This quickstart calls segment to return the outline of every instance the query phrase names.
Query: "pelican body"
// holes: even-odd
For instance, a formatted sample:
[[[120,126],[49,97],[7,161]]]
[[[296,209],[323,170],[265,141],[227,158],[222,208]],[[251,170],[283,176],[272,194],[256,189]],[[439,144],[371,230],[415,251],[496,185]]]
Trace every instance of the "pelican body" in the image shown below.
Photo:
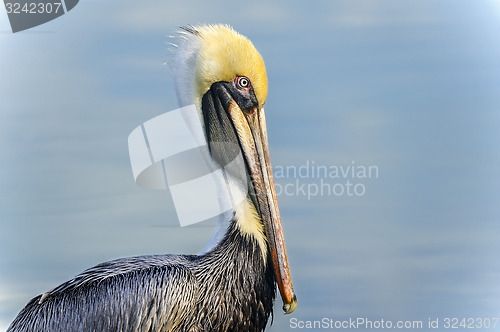
[[[207,251],[199,255],[155,255],[124,258],[102,263],[85,271],[50,291],[32,299],[10,325],[8,332],[31,331],[264,331],[273,309],[277,283],[283,302],[284,313],[292,313],[297,303],[290,275],[271,167],[263,106],[267,97],[267,79],[263,59],[248,39],[226,25],[208,25],[195,27],[183,28],[173,68],[178,98],[181,106],[195,103],[205,131],[207,142],[228,142],[240,150],[233,151],[223,144],[210,144],[210,156],[217,165],[227,165],[236,153],[242,153],[244,161],[243,176],[232,178],[230,185],[246,193],[246,197],[221,223]]]

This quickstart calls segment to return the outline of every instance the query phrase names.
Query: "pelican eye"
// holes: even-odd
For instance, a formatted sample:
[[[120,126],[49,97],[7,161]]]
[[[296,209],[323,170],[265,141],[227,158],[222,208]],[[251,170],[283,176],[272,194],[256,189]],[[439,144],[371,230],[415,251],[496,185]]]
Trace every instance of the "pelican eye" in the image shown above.
[[[248,77],[244,76],[237,76],[235,79],[235,83],[237,88],[240,90],[247,90],[251,87],[251,83]]]

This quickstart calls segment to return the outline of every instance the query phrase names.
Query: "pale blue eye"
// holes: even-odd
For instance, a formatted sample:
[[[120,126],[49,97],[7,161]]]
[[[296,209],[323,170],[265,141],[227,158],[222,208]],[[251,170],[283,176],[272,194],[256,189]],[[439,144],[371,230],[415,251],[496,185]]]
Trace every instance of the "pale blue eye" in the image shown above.
[[[240,77],[238,80],[238,84],[239,88],[245,89],[249,87],[250,85],[250,80],[246,77]]]

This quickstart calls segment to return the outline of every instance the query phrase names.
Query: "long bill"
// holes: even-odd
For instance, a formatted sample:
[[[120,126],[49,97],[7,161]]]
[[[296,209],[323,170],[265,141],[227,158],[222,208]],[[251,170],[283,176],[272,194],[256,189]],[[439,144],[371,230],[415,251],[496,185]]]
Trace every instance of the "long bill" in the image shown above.
[[[242,112],[237,103],[233,100],[229,106],[228,112],[236,129],[239,140],[248,165],[254,188],[256,193],[258,209],[264,224],[279,289],[283,303],[283,309],[286,314],[292,313],[295,309],[297,305],[297,299],[293,289],[280,216],[278,206],[270,158],[264,110],[255,108],[246,112]]]

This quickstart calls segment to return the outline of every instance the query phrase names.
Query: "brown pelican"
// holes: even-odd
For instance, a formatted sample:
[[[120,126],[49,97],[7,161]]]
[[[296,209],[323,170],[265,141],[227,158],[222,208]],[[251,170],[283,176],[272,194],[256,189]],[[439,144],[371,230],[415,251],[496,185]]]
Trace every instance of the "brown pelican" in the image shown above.
[[[19,331],[263,331],[272,312],[277,283],[283,302],[283,309],[286,314],[293,312],[297,304],[290,275],[270,160],[263,105],[267,96],[267,78],[263,59],[248,39],[224,24],[185,28],[174,69],[177,93],[181,104],[195,103],[202,119],[207,142],[226,141],[236,144],[244,158],[245,186],[246,197],[227,219],[222,234],[206,253],[198,255],[153,255],[119,259],[103,263],[89,269],[50,291],[31,300],[10,325],[8,332]],[[221,165],[226,163],[231,153],[219,145],[213,145],[210,150],[212,159]]]

